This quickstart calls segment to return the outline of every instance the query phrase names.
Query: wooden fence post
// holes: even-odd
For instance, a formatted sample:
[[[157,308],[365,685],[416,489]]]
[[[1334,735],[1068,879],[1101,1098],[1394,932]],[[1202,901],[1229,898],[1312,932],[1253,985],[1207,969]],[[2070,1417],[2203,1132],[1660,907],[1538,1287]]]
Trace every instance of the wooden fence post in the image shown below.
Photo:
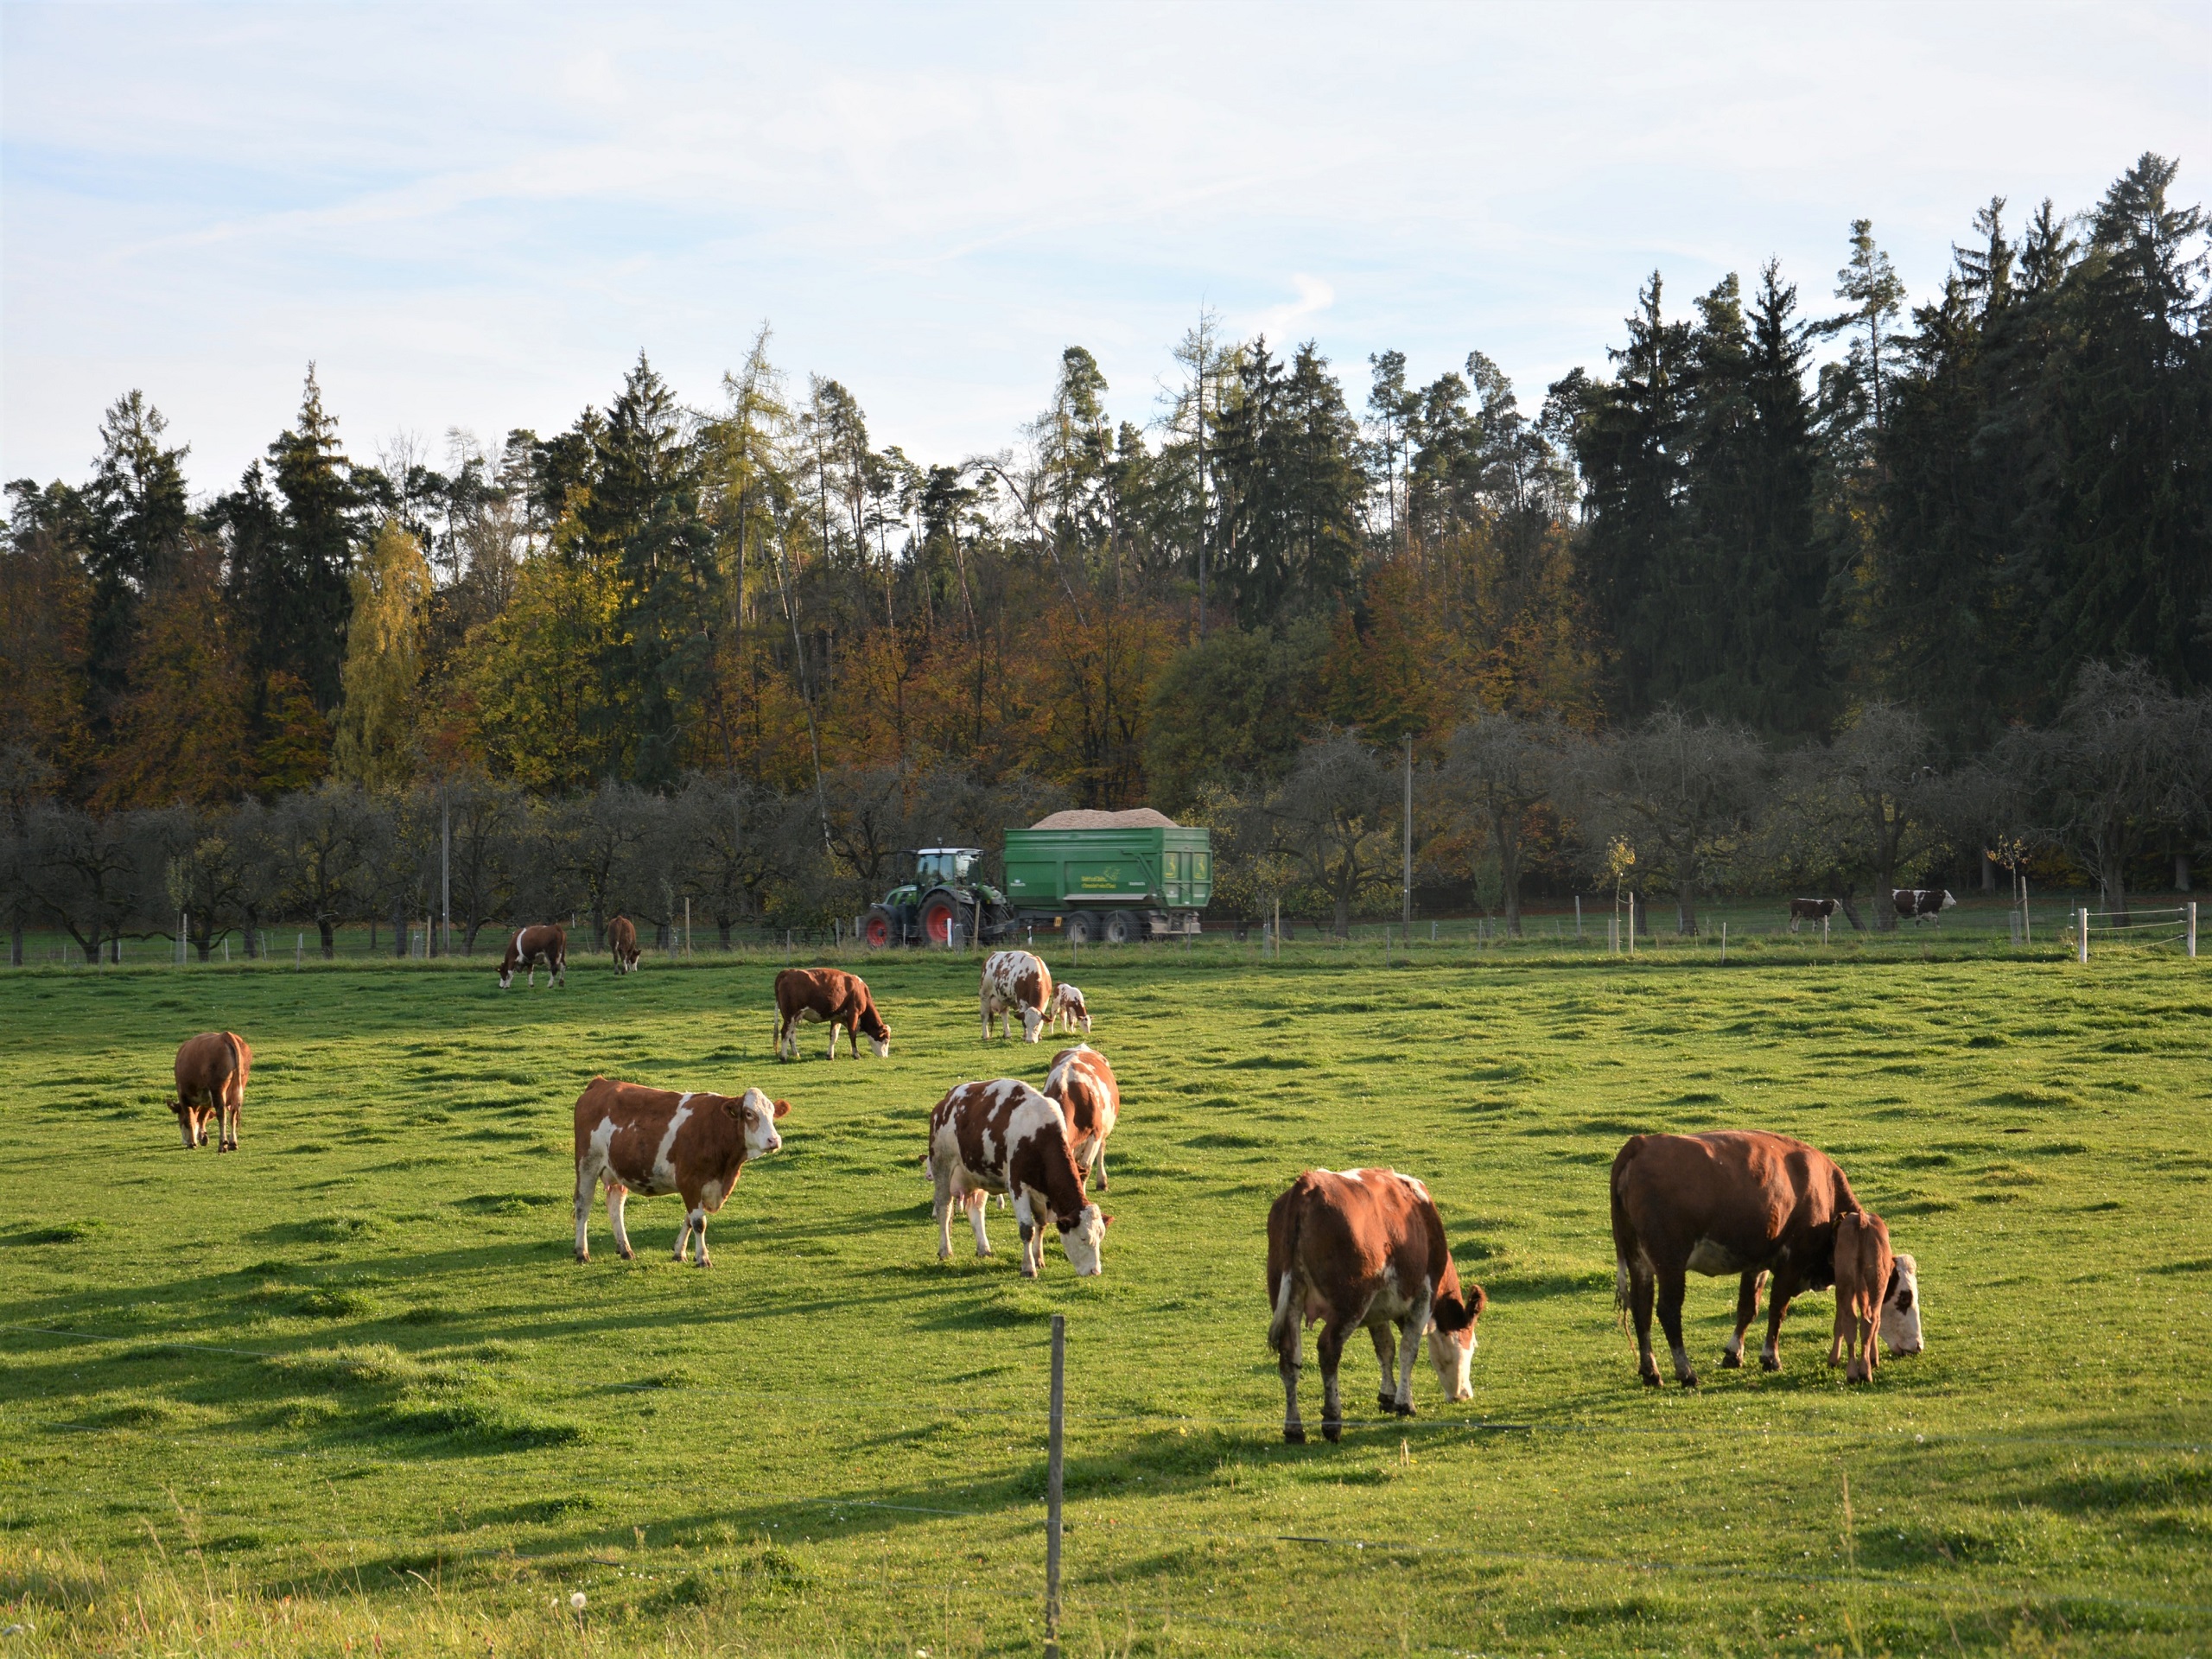
[[[2077,961],[2085,963],[2089,960],[2088,926],[2089,911],[2084,906],[2077,909]]]

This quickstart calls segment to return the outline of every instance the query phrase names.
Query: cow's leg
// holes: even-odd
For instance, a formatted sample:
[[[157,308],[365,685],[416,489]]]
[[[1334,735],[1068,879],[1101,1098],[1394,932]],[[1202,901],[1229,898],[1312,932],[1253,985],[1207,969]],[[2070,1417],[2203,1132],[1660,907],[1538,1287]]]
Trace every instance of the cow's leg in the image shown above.
[[[1344,1338],[1344,1325],[1333,1317],[1324,1322],[1317,1344],[1323,1375],[1325,1392],[1323,1432],[1325,1439],[1334,1444],[1341,1440],[1342,1424],[1339,1369]]]
[[[1786,1267],[1777,1270],[1769,1291],[1768,1334],[1761,1355],[1761,1367],[1766,1372],[1777,1372],[1783,1368],[1779,1352],[1779,1334],[1791,1300],[1801,1286],[1795,1274]]]
[[[624,1216],[627,1189],[610,1177],[607,1184],[607,1204],[608,1217],[620,1257],[625,1260],[633,1259],[634,1253],[626,1236]]]
[[[575,1198],[575,1254],[579,1262],[588,1262],[588,1222],[589,1210],[598,1180],[600,1166],[596,1161],[588,1157],[579,1160]]]
[[[1278,1353],[1278,1370],[1283,1383],[1286,1398],[1284,1436],[1287,1444],[1305,1444],[1306,1439],[1297,1404],[1298,1381],[1302,1364],[1303,1321],[1294,1315],[1288,1321],[1288,1332]],[[1282,1294],[1287,1297],[1293,1294],[1287,1274]]]
[[[1395,1408],[1399,1416],[1415,1415],[1412,1393],[1412,1382],[1423,1336],[1433,1315],[1433,1298],[1425,1299],[1408,1313],[1400,1325],[1401,1373],[1398,1379]]]
[[[1657,1279],[1656,1309],[1662,1329],[1668,1341],[1679,1383],[1685,1388],[1696,1387],[1699,1382],[1683,1342],[1681,1315],[1686,1293],[1685,1270],[1676,1267],[1670,1271],[1662,1269]]]
[[[829,1022],[829,1044],[826,1058],[832,1062],[835,1058],[838,1036],[841,1027],[839,1023],[834,1019]]]
[[[1763,1272],[1754,1270],[1744,1274],[1740,1279],[1734,1332],[1724,1344],[1721,1364],[1724,1369],[1740,1369],[1743,1363],[1743,1349],[1746,1331],[1757,1316],[1759,1291],[1765,1276]]]
[[[1394,1327],[1388,1322],[1379,1322],[1368,1327],[1376,1350],[1381,1374],[1377,1399],[1379,1406],[1386,1411],[1395,1409],[1397,1395],[1396,1338]]]
[[[235,1151],[239,1148],[242,1122],[243,1086],[241,1082],[234,1077],[227,1103],[226,1130],[226,1146],[228,1150]]]
[[[987,1236],[985,1210],[988,1195],[980,1190],[963,1194],[963,1200],[973,1230],[979,1258],[992,1255]]]
[[[674,1248],[673,1259],[679,1265],[683,1262],[685,1251],[694,1229],[695,1211],[687,1205],[682,1215],[678,1236]]]
[[[1843,1363],[1852,1354],[1852,1344],[1855,1334],[1856,1319],[1844,1295],[1839,1293],[1834,1311],[1831,1344],[1827,1357],[1827,1363],[1832,1368]],[[1856,1380],[1847,1376],[1847,1380]]]
[[[705,1268],[711,1266],[711,1259],[708,1246],[706,1231],[707,1212],[703,1203],[695,1202],[686,1214],[683,1230],[696,1237],[695,1262],[697,1268]],[[682,1241],[679,1237],[677,1261],[681,1261]]]
[[[195,1149],[197,1143],[194,1132],[195,1116],[194,1109],[189,1103],[180,1100],[177,1111],[183,1150]]]
[[[1651,1267],[1639,1252],[1629,1267],[1629,1306],[1637,1344],[1639,1376],[1647,1386],[1658,1387],[1662,1382],[1651,1347],[1650,1331],[1654,1308],[1655,1277]]]
[[[938,1259],[942,1262],[951,1257],[951,1212],[955,1198],[949,1171],[940,1166],[933,1155],[929,1165],[934,1186],[933,1217],[938,1223],[940,1237]]]

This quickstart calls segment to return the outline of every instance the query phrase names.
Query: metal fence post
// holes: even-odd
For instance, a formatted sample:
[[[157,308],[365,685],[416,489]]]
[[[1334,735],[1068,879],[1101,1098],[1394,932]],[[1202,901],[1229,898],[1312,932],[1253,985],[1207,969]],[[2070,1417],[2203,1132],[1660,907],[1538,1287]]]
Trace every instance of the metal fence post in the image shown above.
[[[1051,1319],[1051,1371],[1047,1491],[1046,1652],[1047,1659],[1059,1659],[1060,1586],[1063,1489],[1063,1441],[1065,1390],[1065,1316],[1056,1313]]]
[[[2079,962],[2086,963],[2089,959],[2088,927],[2089,912],[2086,906],[2077,910],[2077,958]]]
[[[2198,908],[2196,901],[2190,901],[2186,907],[2186,932],[2187,955],[2191,960],[2197,957]]]

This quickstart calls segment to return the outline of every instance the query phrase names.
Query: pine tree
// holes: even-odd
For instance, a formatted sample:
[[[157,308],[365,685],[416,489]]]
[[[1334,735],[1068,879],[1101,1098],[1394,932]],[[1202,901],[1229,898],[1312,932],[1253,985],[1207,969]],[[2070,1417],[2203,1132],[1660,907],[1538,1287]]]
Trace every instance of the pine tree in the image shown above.
[[[245,599],[248,632],[257,640],[262,667],[294,675],[323,714],[340,702],[359,493],[336,434],[336,421],[325,411],[313,364],[309,365],[296,424],[269,446],[273,485],[283,502],[275,537],[254,550],[257,561]],[[248,499],[228,515],[234,524],[245,518],[261,519],[263,503]],[[251,525],[257,537],[267,535],[266,521]],[[257,479],[243,493],[255,493]]]
[[[188,449],[164,448],[165,418],[135,389],[108,407],[100,429],[102,447],[92,479],[81,494],[86,518],[86,561],[92,582],[92,607],[87,650],[97,716],[105,721],[114,702],[127,695],[126,664],[133,650],[142,603],[149,588],[168,576],[188,528],[188,507],[181,463]]]

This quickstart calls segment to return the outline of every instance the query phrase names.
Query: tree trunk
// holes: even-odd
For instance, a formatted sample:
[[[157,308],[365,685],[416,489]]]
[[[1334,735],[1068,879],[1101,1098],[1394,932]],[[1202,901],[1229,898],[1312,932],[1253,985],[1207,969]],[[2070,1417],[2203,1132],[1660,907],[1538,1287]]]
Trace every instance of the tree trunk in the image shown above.
[[[24,952],[25,928],[19,918],[13,923],[10,931],[10,967],[20,968],[24,965]]]
[[[732,950],[732,924],[728,918],[718,917],[716,920],[719,948],[725,952]]]
[[[1647,938],[1650,937],[1649,906],[1645,895],[1640,891],[1631,890],[1629,895],[1633,902],[1633,931]]]
[[[1506,817],[1501,814],[1494,817],[1493,825],[1500,861],[1503,887],[1503,906],[1506,933],[1516,939],[1522,935],[1518,890],[1518,845],[1517,825],[1515,833],[1509,834]]]
[[[335,933],[334,924],[330,920],[318,918],[318,929],[322,956],[325,960],[335,960]]]
[[[1351,894],[1340,887],[1334,898],[1334,931],[1337,938],[1348,939],[1351,903]]]
[[[2174,855],[2174,885],[2177,891],[2184,893],[2191,892],[2191,871],[2189,853],[2177,850]],[[20,949],[21,930],[19,926],[16,936],[18,941],[17,961],[20,966]]]
[[[1840,890],[1838,896],[1840,904],[1844,914],[1854,930],[1861,933],[1867,931],[1866,924],[1859,914],[1852,892],[1847,887]]]
[[[394,899],[391,915],[395,959],[406,959],[410,955],[408,931],[404,907],[399,899]]]
[[[464,956],[473,956],[474,942],[481,924],[481,920],[472,918],[464,926]]]

